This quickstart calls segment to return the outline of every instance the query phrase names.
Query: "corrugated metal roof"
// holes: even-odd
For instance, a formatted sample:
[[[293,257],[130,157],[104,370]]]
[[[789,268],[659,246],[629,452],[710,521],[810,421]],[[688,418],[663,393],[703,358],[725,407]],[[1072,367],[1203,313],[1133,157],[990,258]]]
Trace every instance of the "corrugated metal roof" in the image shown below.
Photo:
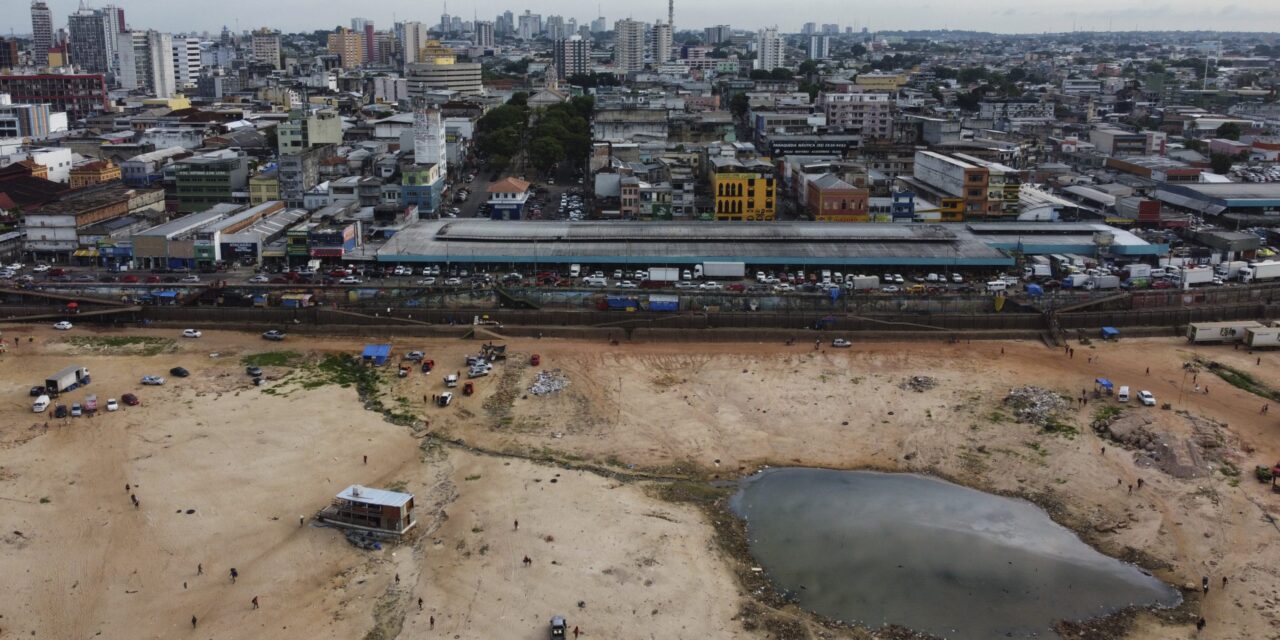
[[[401,507],[414,498],[412,494],[365,487],[358,485],[351,485],[338,494],[337,498],[350,501],[394,507]]]

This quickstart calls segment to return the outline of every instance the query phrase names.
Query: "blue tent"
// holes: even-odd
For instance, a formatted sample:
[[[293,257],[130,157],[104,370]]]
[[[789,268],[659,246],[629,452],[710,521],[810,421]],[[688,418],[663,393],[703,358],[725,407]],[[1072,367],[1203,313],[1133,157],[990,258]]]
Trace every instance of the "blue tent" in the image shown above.
[[[1108,391],[1111,391],[1113,387],[1113,383],[1109,380],[1105,378],[1098,378],[1094,381],[1096,385]]]
[[[1044,295],[1044,291],[1040,284],[1028,284],[1025,288],[1027,294],[1032,297],[1039,297]]]
[[[1102,327],[1101,331],[1101,335],[1103,339],[1112,340],[1118,338],[1120,334],[1119,330],[1113,327]]]
[[[377,366],[384,366],[390,355],[391,348],[391,344],[373,344],[365,347],[362,353],[362,359],[367,362],[370,361]]]

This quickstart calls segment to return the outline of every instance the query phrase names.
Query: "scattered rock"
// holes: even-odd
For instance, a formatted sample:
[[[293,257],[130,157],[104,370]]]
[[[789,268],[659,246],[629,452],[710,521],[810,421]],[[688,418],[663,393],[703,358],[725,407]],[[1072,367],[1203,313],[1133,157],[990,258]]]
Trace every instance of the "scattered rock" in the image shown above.
[[[544,370],[539,372],[529,390],[530,393],[536,396],[544,396],[561,391],[569,385],[569,380],[561,373],[559,369],[553,370]]]
[[[898,387],[904,390],[909,390],[919,392],[923,392],[935,388],[938,384],[935,378],[928,376],[912,376],[901,383]]]
[[[1043,388],[1031,386],[1027,386],[1012,389],[1004,400],[1004,404],[1012,409],[1016,420],[1020,422],[1035,424],[1043,427],[1060,414],[1072,407],[1071,401],[1056,392]]]

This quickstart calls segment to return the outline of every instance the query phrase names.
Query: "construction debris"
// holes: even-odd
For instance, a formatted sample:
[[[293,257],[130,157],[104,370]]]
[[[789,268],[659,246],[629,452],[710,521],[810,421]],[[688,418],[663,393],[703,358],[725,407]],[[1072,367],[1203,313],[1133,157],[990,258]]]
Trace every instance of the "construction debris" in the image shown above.
[[[558,392],[562,390],[568,386],[569,382],[568,378],[561,373],[559,369],[545,370],[539,372],[529,390],[530,393],[536,396],[543,396]]]
[[[927,376],[912,376],[901,383],[899,387],[904,390],[909,390],[919,392],[923,392],[935,388],[938,384],[935,378]]]
[[[1029,423],[1044,427],[1059,414],[1071,408],[1071,400],[1053,391],[1039,387],[1027,386],[1012,389],[1004,400],[1004,404],[1012,409],[1015,418],[1018,422]]]

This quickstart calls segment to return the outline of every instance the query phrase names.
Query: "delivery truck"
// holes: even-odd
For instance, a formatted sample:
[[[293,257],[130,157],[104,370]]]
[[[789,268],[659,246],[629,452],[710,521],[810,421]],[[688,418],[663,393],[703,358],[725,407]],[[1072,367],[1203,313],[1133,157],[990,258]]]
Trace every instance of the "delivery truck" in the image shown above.
[[[648,281],[655,282],[672,283],[680,280],[680,268],[648,268]]]
[[[1049,264],[1033,263],[1027,264],[1023,271],[1023,278],[1027,280],[1049,278],[1053,275]]]
[[[1218,264],[1215,268],[1215,274],[1224,280],[1234,280],[1239,277],[1241,269],[1247,267],[1248,263],[1244,261],[1227,261]]]
[[[1228,321],[1224,322],[1191,323],[1187,329],[1187,338],[1190,343],[1241,342],[1245,339],[1246,331],[1250,329],[1259,329],[1265,326],[1255,321]]]
[[[1252,262],[1247,266],[1240,269],[1240,281],[1246,283],[1270,280],[1280,277],[1280,261],[1264,261],[1262,262]]]
[[[1109,290],[1118,289],[1120,286],[1120,277],[1113,275],[1099,275],[1092,278],[1093,288],[1097,290]]]
[[[1149,279],[1152,275],[1151,265],[1136,263],[1125,265],[1124,272],[1127,279],[1134,280],[1145,278]]]
[[[85,367],[73,365],[65,368],[45,380],[45,388],[53,396],[89,384],[90,380],[89,370]]]
[[[877,290],[880,286],[880,278],[877,276],[858,275],[856,276],[850,276],[846,278],[846,287],[850,290],[856,291]]]
[[[1087,289],[1092,288],[1092,279],[1088,276],[1084,274],[1074,274],[1063,278],[1061,282],[1063,288],[1076,289]]]
[[[1187,288],[1201,284],[1211,284],[1215,275],[1214,270],[1207,267],[1198,268],[1183,267],[1177,272],[1181,288]]]
[[[1280,327],[1252,327],[1245,329],[1245,334],[1244,343],[1250,348],[1273,348],[1280,347]]]
[[[746,264],[743,262],[704,262],[702,265],[702,277],[709,278],[744,278],[746,274]]]

